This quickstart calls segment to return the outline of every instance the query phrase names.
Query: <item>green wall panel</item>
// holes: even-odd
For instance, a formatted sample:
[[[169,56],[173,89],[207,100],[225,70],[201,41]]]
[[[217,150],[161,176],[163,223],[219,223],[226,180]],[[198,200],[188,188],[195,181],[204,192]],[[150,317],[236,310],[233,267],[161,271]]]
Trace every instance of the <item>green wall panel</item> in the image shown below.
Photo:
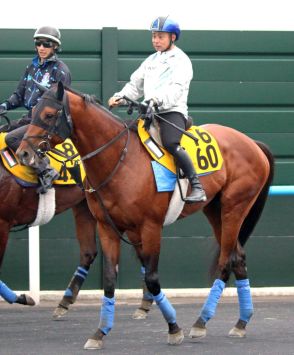
[[[215,123],[235,128],[255,139],[263,141],[270,147],[276,158],[276,173],[274,179],[276,185],[294,185],[294,121],[294,32],[252,31],[183,31],[178,45],[185,50],[192,60],[194,75],[189,96],[189,112],[196,124]],[[107,99],[127,82],[131,74],[149,54],[153,52],[149,30],[118,30],[114,28],[106,28],[99,30],[62,30],[62,51],[58,56],[67,63],[72,73],[72,86],[79,91],[96,95],[107,106]],[[249,273],[253,286],[285,286],[293,284],[293,279],[288,270],[293,269],[291,251],[294,247],[293,232],[293,197],[269,197],[262,217],[246,247]],[[210,226],[203,214],[199,213],[163,229],[162,251],[160,263],[161,282],[163,287],[209,287],[208,269],[214,244]],[[79,250],[75,235],[73,220],[69,211],[41,228],[41,289],[64,289],[79,262]],[[17,30],[0,29],[0,102],[9,96],[15,88],[26,64],[30,62],[35,50],[32,41],[33,29]],[[1,277],[15,289],[28,289],[28,261],[27,236],[24,231],[15,235],[11,233]],[[118,282],[120,288],[139,287],[140,282],[139,265],[134,252],[130,246],[123,244]],[[98,256],[83,288],[101,288],[103,284],[102,277],[102,255],[99,247]],[[11,120],[20,117],[25,111],[21,109],[9,113]],[[122,118],[127,118],[125,109],[115,109]]]

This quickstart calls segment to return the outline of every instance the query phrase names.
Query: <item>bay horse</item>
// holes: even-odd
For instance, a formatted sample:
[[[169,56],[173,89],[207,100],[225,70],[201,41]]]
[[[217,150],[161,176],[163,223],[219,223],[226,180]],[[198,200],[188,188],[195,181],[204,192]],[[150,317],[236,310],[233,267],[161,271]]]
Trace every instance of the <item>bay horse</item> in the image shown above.
[[[176,320],[176,311],[162,291],[160,286],[158,273],[162,228],[171,197],[171,192],[157,192],[151,166],[151,158],[141,143],[136,133],[130,130],[127,124],[85,94],[64,87],[62,83],[46,91],[34,109],[31,123],[17,153],[23,164],[38,160],[37,150],[41,148],[42,140],[53,146],[61,142],[67,137],[71,137],[81,157],[86,171],[88,191],[86,197],[90,208],[98,223],[98,232],[104,256],[104,293],[100,314],[100,322],[97,330],[86,342],[83,349],[102,349],[104,338],[113,327],[115,304],[115,283],[118,271],[121,241],[124,231],[133,245],[145,271],[145,280],[148,290],[161,311],[168,325],[168,344],[179,344],[183,341],[184,335]],[[230,332],[230,336],[244,337],[246,333],[246,326],[253,313],[252,301],[243,246],[248,239],[260,216],[267,198],[274,171],[274,159],[268,148],[262,142],[256,142],[240,132],[231,128],[214,124],[208,124],[203,126],[217,141],[224,160],[222,168],[214,173],[199,177],[208,197],[206,202],[185,205],[180,217],[185,217],[200,210],[203,211],[212,227],[220,249],[217,265],[217,277],[198,318],[192,327],[189,336],[193,338],[206,336],[206,324],[214,315],[220,298],[231,273],[235,275],[238,295],[240,314],[237,322]]]
[[[96,237],[96,221],[93,217],[88,207],[85,197],[84,191],[77,185],[62,186],[60,185],[54,185],[56,206],[55,215],[59,214],[71,208],[75,219],[76,236],[79,242],[80,254],[80,259],[79,264],[71,280],[63,297],[58,306],[54,311],[53,318],[58,319],[65,315],[70,304],[74,303],[80,289],[97,254]],[[9,234],[13,227],[17,227],[31,224],[35,220],[38,209],[39,196],[36,187],[23,187],[16,181],[15,177],[8,172],[3,165],[0,158],[0,198],[1,202],[0,207],[0,269],[1,267],[7,245]],[[0,294],[8,303],[19,303],[25,305],[35,305],[34,301],[30,296],[25,294],[18,296],[6,285],[0,280]]]
[[[70,307],[76,300],[79,292],[83,284],[86,279],[91,265],[94,261],[97,255],[96,234],[96,221],[93,217],[88,207],[85,196],[85,192],[77,185],[61,186],[63,185],[54,185],[56,202],[55,216],[71,208],[74,216],[76,235],[79,244],[80,256],[79,264],[72,277],[62,298],[53,312],[53,319],[58,320],[64,317],[67,313]],[[2,202],[0,206],[0,270],[3,263],[9,235],[9,233],[14,227],[27,226],[35,220],[37,214],[39,199],[36,187],[22,187],[16,180],[14,176],[9,173],[3,165],[0,158],[0,199]],[[18,295],[12,290],[4,282],[0,280],[0,294],[7,302],[31,306],[35,305],[34,300],[27,294]],[[143,288],[143,296],[140,306],[134,314],[133,318],[141,318],[145,317],[153,302],[147,299],[148,295]]]

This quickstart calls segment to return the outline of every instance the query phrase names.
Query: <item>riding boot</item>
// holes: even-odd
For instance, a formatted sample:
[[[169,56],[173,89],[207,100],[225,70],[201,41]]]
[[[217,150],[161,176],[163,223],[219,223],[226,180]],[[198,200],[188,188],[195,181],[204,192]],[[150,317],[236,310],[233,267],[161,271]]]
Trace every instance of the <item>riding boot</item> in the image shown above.
[[[40,183],[40,187],[37,190],[38,193],[43,194],[47,192],[52,187],[54,180],[58,179],[59,175],[59,174],[55,169],[50,166],[49,160],[47,157],[43,157],[39,166],[35,169]]]
[[[207,198],[204,190],[195,171],[194,167],[190,158],[187,152],[179,146],[178,146],[175,153],[174,154],[175,159],[178,166],[183,172],[188,179],[191,185],[191,191],[189,195],[185,199],[185,203],[203,202],[207,200]]]

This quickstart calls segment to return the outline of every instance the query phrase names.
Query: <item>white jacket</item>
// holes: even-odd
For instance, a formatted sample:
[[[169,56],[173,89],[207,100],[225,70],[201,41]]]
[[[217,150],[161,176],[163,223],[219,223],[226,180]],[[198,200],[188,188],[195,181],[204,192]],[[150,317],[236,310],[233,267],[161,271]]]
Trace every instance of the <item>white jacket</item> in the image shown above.
[[[192,64],[188,56],[178,47],[175,47],[167,52],[157,52],[149,56],[131,76],[130,81],[125,85],[121,91],[114,94],[114,96],[121,97],[125,95],[131,99],[136,100],[144,96],[144,100],[148,100],[155,97],[162,104],[159,108],[159,112],[168,112],[172,111],[181,112],[186,118],[188,114],[187,102],[190,82],[193,76]]]

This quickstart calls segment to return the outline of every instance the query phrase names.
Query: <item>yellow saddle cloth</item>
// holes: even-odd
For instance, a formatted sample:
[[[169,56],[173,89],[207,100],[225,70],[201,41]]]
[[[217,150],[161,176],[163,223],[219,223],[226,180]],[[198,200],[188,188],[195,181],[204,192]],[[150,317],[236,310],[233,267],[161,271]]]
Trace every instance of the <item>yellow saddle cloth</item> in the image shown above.
[[[83,166],[80,162],[80,156],[77,155],[73,160],[67,160],[78,153],[72,142],[68,138],[61,144],[56,146],[53,151],[49,152],[47,155],[50,160],[50,165],[60,173],[59,179],[54,181],[54,184],[61,185],[73,185],[79,183],[79,181],[83,181],[85,177],[85,171]],[[7,145],[5,141],[5,137],[7,133],[0,133],[0,155],[4,166],[10,173],[19,179],[28,183],[34,184],[38,184],[38,179],[34,169],[20,164],[18,159],[12,150]],[[75,175],[76,181],[74,178]]]
[[[194,140],[183,134],[181,141],[181,145],[188,153],[194,165],[196,171],[199,175],[213,172],[221,169],[223,163],[223,159],[217,142],[211,134],[199,126],[193,126],[187,131],[197,139],[197,144]],[[139,136],[143,144],[154,160],[156,161],[174,173],[176,173],[176,167],[173,156],[162,147],[157,144],[151,137],[148,131],[143,128],[144,122],[141,118],[138,123],[138,130]]]

